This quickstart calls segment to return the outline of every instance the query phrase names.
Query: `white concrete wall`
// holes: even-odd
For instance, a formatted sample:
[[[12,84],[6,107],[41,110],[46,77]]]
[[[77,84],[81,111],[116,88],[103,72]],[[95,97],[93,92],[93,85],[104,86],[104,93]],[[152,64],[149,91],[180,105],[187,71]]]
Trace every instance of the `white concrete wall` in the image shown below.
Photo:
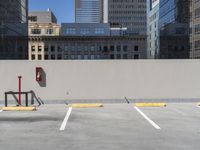
[[[200,98],[200,60],[163,60],[159,61],[153,60],[130,60],[124,61],[39,61],[0,61],[0,100],[4,100],[4,91],[17,91],[18,85],[17,75],[22,75],[22,90],[25,91],[33,90],[40,97],[44,100],[54,100],[77,99],[123,99],[125,96],[129,98],[153,99],[164,98]],[[43,68],[46,73],[46,87],[41,87],[35,80],[35,67],[37,66]]]

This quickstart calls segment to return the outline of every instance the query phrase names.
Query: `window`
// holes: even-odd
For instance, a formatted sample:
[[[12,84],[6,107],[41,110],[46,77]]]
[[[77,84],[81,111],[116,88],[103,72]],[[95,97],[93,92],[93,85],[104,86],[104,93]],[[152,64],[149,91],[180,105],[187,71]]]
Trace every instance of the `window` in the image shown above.
[[[134,57],[134,59],[139,59],[139,55],[137,54],[135,54]]]
[[[105,34],[105,29],[103,28],[95,28],[95,34],[101,34],[99,35]]]
[[[37,22],[37,16],[31,16],[27,19],[30,20],[32,22]]]
[[[51,60],[55,60],[55,55],[51,55]]]
[[[42,46],[38,46],[38,51],[42,51]]]
[[[127,54],[123,54],[123,59],[128,59],[128,55]]]
[[[117,49],[118,52],[121,51],[121,46],[119,45],[118,44]]]
[[[46,30],[46,34],[50,35],[54,33],[54,29],[50,28]]]
[[[41,29],[32,29],[31,33],[34,34],[41,34]]]
[[[55,52],[55,46],[51,46],[51,52]]]
[[[35,60],[35,55],[32,54],[31,56],[31,60]]]
[[[61,60],[62,59],[62,55],[60,54],[58,54],[57,57],[58,60]]]
[[[67,28],[66,30],[66,34],[74,34],[72,35],[76,34],[76,29],[74,28]]]
[[[41,60],[42,58],[42,56],[40,55],[38,55],[38,60]]]
[[[48,46],[45,46],[44,49],[47,53],[48,50]]]
[[[114,51],[114,46],[110,46],[110,50],[113,51]]]
[[[112,53],[110,56],[110,59],[114,59],[114,55]]]
[[[126,52],[128,48],[126,45],[124,46],[123,47],[123,51]]]
[[[57,47],[58,52],[61,52],[62,50],[60,46]]]
[[[117,59],[121,59],[121,55],[119,54],[117,54]]]
[[[31,46],[31,50],[34,51],[35,51],[35,46]]]
[[[48,60],[48,55],[45,55],[45,60]]]
[[[134,51],[138,51],[139,49],[139,47],[138,46],[134,46]]]

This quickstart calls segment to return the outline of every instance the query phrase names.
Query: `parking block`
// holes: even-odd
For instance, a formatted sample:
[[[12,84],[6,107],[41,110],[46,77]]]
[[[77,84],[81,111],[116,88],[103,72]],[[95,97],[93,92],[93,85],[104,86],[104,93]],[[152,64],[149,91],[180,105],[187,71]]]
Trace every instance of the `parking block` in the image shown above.
[[[135,106],[140,107],[165,107],[168,105],[165,103],[136,103]]]
[[[36,107],[35,106],[31,107],[15,106],[11,107],[3,107],[2,110],[5,111],[36,111]]]
[[[103,104],[97,103],[78,103],[76,104],[71,104],[71,107],[76,108],[92,108],[99,107],[103,107]]]

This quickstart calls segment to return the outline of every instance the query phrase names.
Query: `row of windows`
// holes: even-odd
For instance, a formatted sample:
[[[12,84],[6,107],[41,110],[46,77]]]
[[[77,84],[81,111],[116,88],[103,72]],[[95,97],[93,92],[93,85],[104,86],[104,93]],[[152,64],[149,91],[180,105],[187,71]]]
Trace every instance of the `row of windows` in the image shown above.
[[[76,28],[67,28],[65,32],[66,34],[70,34],[73,35],[77,34],[77,32]],[[103,28],[95,28],[94,34],[101,35],[105,34],[105,29]],[[80,34],[84,35],[88,34],[92,33],[91,32],[90,28],[81,28],[80,30]]]
[[[52,55],[44,55],[44,59],[47,60],[56,60],[54,59],[60,60],[64,59],[69,60],[82,60],[97,59],[101,59],[101,56],[99,55],[66,55],[62,56],[61,54],[56,55],[50,54]],[[109,59],[128,59],[128,54],[115,54],[117,55],[112,54],[110,56],[109,54]],[[36,55],[32,54],[31,56],[31,60],[36,60]],[[139,59],[139,54],[134,54],[133,57],[135,59]],[[40,55],[37,55],[38,60],[42,60],[42,55],[38,54]]]
[[[41,30],[42,31],[43,30],[39,29],[31,29],[31,34],[42,34]],[[54,34],[54,29],[50,28],[49,28],[45,30],[45,33],[49,35]]]
[[[44,47],[44,51],[49,52],[47,51],[55,52],[57,47],[57,50],[59,52],[60,52],[64,50],[65,51],[84,51],[82,50],[89,51],[87,50],[92,51],[96,51],[94,50],[101,51],[122,51],[127,52],[128,50],[128,46],[126,45],[120,46],[122,45],[113,46],[115,45],[107,46],[99,46],[97,47],[93,46],[89,47],[85,46],[86,47],[82,46],[84,47],[77,46],[79,47],[73,46],[64,46],[64,48],[60,47],[62,46],[56,46],[52,45],[50,46],[46,46]],[[31,47],[31,51],[34,52],[36,51],[36,46],[34,45],[32,46]],[[38,52],[41,52],[42,51],[42,47],[40,44],[37,48]],[[134,46],[134,51],[139,51],[139,46],[137,45]]]

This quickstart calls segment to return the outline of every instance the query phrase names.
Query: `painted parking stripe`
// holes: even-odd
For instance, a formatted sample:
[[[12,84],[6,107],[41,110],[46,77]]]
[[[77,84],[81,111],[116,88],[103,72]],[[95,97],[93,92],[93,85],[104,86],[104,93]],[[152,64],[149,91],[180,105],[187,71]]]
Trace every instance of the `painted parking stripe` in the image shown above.
[[[68,121],[70,115],[72,111],[72,107],[69,107],[68,111],[61,125],[60,130],[61,131],[65,130],[66,125]]]
[[[146,115],[137,107],[135,106],[134,108],[148,121],[153,127],[159,130],[162,129],[154,122]]]

